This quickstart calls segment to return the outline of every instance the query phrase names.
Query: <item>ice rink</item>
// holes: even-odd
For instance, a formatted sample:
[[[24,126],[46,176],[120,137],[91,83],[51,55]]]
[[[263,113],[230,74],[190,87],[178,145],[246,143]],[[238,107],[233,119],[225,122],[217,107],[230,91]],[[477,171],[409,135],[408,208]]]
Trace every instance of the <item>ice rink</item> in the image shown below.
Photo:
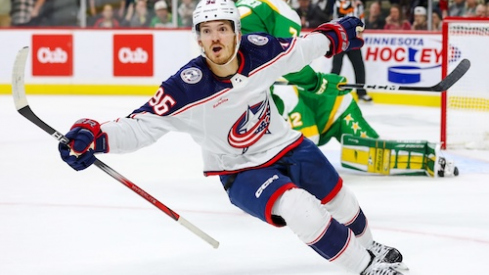
[[[125,155],[101,155],[100,159],[166,205],[219,241],[221,247],[214,249],[148,202],[94,166],[82,172],[76,172],[59,159],[56,140],[17,113],[11,95],[0,95],[0,255],[0,275],[239,275],[291,275],[348,274],[338,267],[326,261],[305,245],[287,228],[275,228],[245,214],[230,203],[217,177],[203,177],[199,147],[186,135],[171,132],[150,147]],[[487,260],[489,252],[489,151],[445,151],[445,157],[454,159],[461,172],[458,178],[440,178],[366,175],[341,168],[339,164],[339,145],[335,140],[321,149],[339,171],[346,185],[353,190],[369,220],[375,240],[398,248],[403,254],[412,275],[489,275]],[[60,132],[66,132],[75,120],[87,116],[102,122],[124,116],[144,103],[149,97],[28,96],[31,107],[38,116]],[[438,108],[374,105],[361,105],[366,118],[383,138],[439,140],[439,112]],[[467,121],[474,124],[488,122]]]

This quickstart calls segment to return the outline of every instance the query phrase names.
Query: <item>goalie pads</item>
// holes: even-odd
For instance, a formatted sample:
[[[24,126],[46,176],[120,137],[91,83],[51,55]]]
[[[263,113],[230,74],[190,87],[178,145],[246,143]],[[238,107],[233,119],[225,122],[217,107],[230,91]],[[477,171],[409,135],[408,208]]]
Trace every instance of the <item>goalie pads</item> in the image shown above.
[[[342,148],[341,151],[341,163],[342,167],[348,168],[369,173],[388,175],[427,175],[431,177],[437,177],[439,167],[438,163],[439,144],[422,141],[385,140],[357,137],[350,135],[343,135],[341,139]]]

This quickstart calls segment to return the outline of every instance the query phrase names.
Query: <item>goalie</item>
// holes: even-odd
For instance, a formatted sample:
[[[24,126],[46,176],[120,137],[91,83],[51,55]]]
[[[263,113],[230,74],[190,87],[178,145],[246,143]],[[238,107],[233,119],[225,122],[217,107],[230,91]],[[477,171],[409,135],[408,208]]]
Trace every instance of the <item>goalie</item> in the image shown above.
[[[292,128],[301,132],[319,146],[326,144],[333,137],[341,143],[341,166],[348,168],[371,173],[387,175],[427,175],[433,177],[458,176],[458,169],[453,163],[439,156],[439,144],[426,141],[381,140],[376,132],[364,118],[360,109],[350,93],[351,90],[339,90],[336,85],[345,81],[344,77],[332,74],[325,77],[329,80],[324,92],[320,94],[301,92],[294,86],[283,86],[275,87],[273,95],[274,100],[279,110],[289,122]]]
[[[380,140],[377,133],[364,118],[360,109],[351,94],[351,90],[340,90],[337,85],[346,83],[346,78],[338,75],[315,72],[309,65],[298,72],[283,76],[292,86],[277,85],[271,88],[274,101],[282,115],[290,124],[292,128],[301,132],[319,146],[326,144],[331,138],[335,138],[342,144],[341,155],[341,166],[370,173],[389,175],[428,175],[432,177],[458,176],[458,170],[454,163],[439,156],[439,145],[426,141],[406,141]],[[301,23],[297,13],[282,0],[239,0],[236,4],[240,12],[243,33],[263,32],[279,37],[288,37],[299,36],[301,29]]]

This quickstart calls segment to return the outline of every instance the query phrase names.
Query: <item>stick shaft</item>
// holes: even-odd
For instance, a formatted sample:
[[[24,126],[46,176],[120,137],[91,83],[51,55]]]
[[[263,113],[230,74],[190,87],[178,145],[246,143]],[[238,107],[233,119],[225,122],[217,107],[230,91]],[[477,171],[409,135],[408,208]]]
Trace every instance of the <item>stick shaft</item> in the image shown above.
[[[470,61],[467,59],[463,59],[451,73],[440,82],[433,86],[412,86],[394,85],[390,84],[386,85],[372,84],[349,84],[339,84],[338,87],[343,90],[350,89],[380,90],[393,91],[409,91],[432,92],[443,92],[447,90],[452,86],[469,70],[470,66]],[[292,85],[287,82],[282,81],[278,81],[273,84],[278,85]]]
[[[40,128],[63,144],[68,144],[69,140],[62,134],[40,119],[32,110],[29,105],[25,93],[24,79],[25,63],[29,48],[24,46],[17,55],[14,65],[12,80],[12,91],[15,105],[19,113]],[[118,181],[123,184],[131,190],[139,195],[159,209],[167,215],[195,234],[215,248],[218,248],[219,244],[220,243],[197,227],[186,220],[177,213],[159,201],[148,193],[107,165],[98,159],[96,159],[94,165],[99,168]]]

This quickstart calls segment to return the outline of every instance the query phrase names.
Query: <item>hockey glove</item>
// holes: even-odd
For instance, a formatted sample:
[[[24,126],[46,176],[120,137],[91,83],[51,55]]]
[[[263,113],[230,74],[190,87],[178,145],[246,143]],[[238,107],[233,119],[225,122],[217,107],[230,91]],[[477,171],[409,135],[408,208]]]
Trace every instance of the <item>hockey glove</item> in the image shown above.
[[[354,49],[358,49],[362,47],[364,43],[362,38],[357,37],[357,27],[359,27],[359,31],[362,31],[364,25],[360,19],[356,17],[347,16],[338,20],[334,20],[330,22],[322,24],[316,28],[313,32],[319,32],[327,36],[331,43],[330,48],[325,56],[329,58],[336,54]]]
[[[62,160],[64,161],[74,169],[78,171],[83,170],[93,164],[96,159],[94,154],[100,152],[108,153],[108,141],[106,133],[103,133],[100,128],[100,124],[96,121],[89,119],[80,119],[74,124],[66,135],[66,137],[70,140],[68,144],[64,144],[60,143],[58,147]]]
[[[351,89],[346,89],[344,90],[339,88],[340,83],[341,84],[346,84],[346,78],[343,76],[335,74],[333,74],[317,72],[317,76],[319,80],[317,87],[316,85],[316,89],[314,92],[317,94],[328,93],[326,94],[332,95],[339,96],[347,94],[351,92]]]

